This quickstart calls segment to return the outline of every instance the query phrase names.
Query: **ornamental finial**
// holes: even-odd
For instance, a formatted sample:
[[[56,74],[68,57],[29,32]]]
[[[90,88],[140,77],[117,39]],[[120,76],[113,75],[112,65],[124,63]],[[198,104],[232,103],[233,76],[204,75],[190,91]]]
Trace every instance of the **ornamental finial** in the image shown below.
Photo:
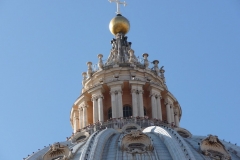
[[[121,14],[120,10],[120,6],[121,4],[125,6],[128,4],[124,1],[124,2],[119,1],[121,0],[109,0],[110,3],[115,2],[116,2],[117,6],[117,10],[116,14]]]

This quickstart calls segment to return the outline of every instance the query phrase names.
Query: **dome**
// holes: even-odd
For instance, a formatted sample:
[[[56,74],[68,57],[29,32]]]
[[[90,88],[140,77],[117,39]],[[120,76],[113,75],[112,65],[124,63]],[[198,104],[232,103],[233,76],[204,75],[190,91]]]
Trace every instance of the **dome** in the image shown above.
[[[111,33],[114,35],[116,35],[118,33],[123,33],[124,35],[127,34],[130,28],[130,24],[128,20],[123,16],[119,14],[111,20],[109,24],[109,28]]]
[[[119,14],[112,19],[109,25],[110,30],[115,37],[111,41],[111,48],[107,61],[102,61],[103,55],[98,53],[98,63],[94,65],[92,62],[87,62],[87,71],[82,73],[82,90],[80,95],[73,104],[70,113],[70,120],[73,130],[73,134],[64,142],[55,143],[25,158],[25,160],[113,160],[121,160],[191,160],[240,160],[240,147],[219,139],[216,135],[198,136],[192,135],[190,131],[180,127],[180,122],[182,115],[182,109],[177,99],[169,90],[166,83],[163,66],[159,67],[159,60],[148,61],[149,54],[143,53],[143,60],[136,56],[131,46],[132,43],[127,41],[128,37],[124,35],[129,31],[130,27],[129,20]]]
[[[101,125],[86,129],[85,132],[79,132],[64,142],[57,143],[43,149],[25,159],[26,160],[53,160],[59,159],[88,160],[110,160],[114,159],[119,160],[131,160],[135,159],[148,160],[150,159],[155,160],[209,160],[213,159],[238,160],[240,159],[240,147],[230,143],[220,140],[215,136],[211,135],[207,136],[191,136],[187,137],[180,135],[178,131],[169,126],[159,124],[152,126],[150,125],[142,130],[138,128],[145,127],[144,120],[141,120],[141,126],[133,123],[129,123],[125,126],[123,121],[113,122],[109,122],[106,126]],[[182,132],[191,133],[185,129],[180,128]],[[115,130],[117,126],[118,130]],[[91,135],[87,134],[91,132]],[[129,129],[130,128],[136,128],[134,129]]]

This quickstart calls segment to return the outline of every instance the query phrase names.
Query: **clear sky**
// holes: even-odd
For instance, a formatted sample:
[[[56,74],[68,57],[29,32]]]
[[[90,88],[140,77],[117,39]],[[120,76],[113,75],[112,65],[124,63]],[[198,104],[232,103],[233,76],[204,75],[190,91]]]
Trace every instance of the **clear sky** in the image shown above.
[[[1,144],[0,159],[9,160],[16,160],[21,159],[43,147],[58,141],[64,141],[72,132],[69,119],[69,113],[73,103],[80,94],[81,88],[82,72],[87,70],[86,61],[98,62],[97,55],[102,52],[105,60],[111,48],[110,41],[113,37],[108,28],[109,21],[115,16],[116,5],[110,3],[106,0],[74,0],[70,1],[64,0],[0,0],[0,110],[0,140]],[[195,135],[206,135],[210,134],[217,135],[221,139],[240,145],[240,127],[239,123],[240,103],[240,0],[203,0],[199,1],[189,0],[155,0],[147,1],[127,0],[128,6],[121,9],[124,16],[128,18],[131,24],[128,40],[133,43],[132,47],[135,51],[136,55],[140,56],[144,53],[148,53],[151,61],[158,59],[165,70],[166,81],[169,89],[178,100],[182,108],[183,113],[180,125]]]

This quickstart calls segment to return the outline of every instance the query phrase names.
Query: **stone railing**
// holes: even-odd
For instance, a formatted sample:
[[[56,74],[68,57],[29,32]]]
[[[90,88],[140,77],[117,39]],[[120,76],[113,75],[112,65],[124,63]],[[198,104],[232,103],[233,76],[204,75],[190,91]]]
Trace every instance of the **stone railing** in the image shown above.
[[[130,67],[131,65],[132,64],[127,61],[129,60],[123,61],[121,61],[116,63],[112,62],[108,62],[107,60],[102,60],[102,69],[108,69],[113,67],[113,65],[118,64],[120,68],[121,67]],[[144,59],[140,57],[136,57],[137,61],[133,63],[135,65],[140,68],[144,69],[145,67],[146,60],[144,60]],[[98,71],[99,69],[100,71],[99,63],[95,63],[97,64],[92,64],[92,70],[93,72],[91,73],[94,73]],[[154,66],[153,62],[151,62],[147,60],[148,64],[149,64],[147,68],[152,69],[150,70],[154,70]],[[118,59],[122,59],[121,57]]]
[[[69,139],[75,135],[76,134],[80,132],[87,132],[91,135],[92,134],[96,131],[102,130],[108,128],[118,129],[122,129],[123,126],[130,123],[133,123],[138,125],[143,129],[150,126],[164,126],[173,128],[176,127],[174,124],[170,124],[164,121],[165,122],[155,119],[149,119],[145,117],[144,118],[136,117],[137,118],[131,117],[133,118],[120,118],[110,119],[105,122],[98,122],[94,124],[90,124],[87,126],[81,129],[80,129],[74,134],[70,137],[69,138]]]
[[[84,81],[88,79],[95,73],[100,70],[106,70],[115,67],[129,67],[134,68],[136,67],[142,69],[147,69],[149,70],[158,76],[164,78],[164,73],[165,71],[162,66],[161,68],[158,67],[159,61],[157,60],[152,61],[154,62],[150,62],[148,59],[139,57],[135,57],[133,61],[129,61],[128,58],[124,57],[118,57],[117,60],[107,61],[109,60],[102,60],[102,55],[101,55],[97,64],[92,64],[92,62],[88,62],[87,64],[88,68],[87,72],[82,72],[83,80]]]

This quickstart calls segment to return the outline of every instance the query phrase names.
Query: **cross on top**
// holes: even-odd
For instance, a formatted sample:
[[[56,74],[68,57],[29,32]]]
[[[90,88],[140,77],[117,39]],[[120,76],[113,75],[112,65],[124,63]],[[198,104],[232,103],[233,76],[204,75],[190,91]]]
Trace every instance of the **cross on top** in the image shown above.
[[[121,4],[125,6],[128,4],[124,1],[124,2],[119,1],[121,0],[109,0],[110,4],[112,2],[116,2],[117,6],[117,10],[116,14],[121,14],[120,11],[120,6]]]

